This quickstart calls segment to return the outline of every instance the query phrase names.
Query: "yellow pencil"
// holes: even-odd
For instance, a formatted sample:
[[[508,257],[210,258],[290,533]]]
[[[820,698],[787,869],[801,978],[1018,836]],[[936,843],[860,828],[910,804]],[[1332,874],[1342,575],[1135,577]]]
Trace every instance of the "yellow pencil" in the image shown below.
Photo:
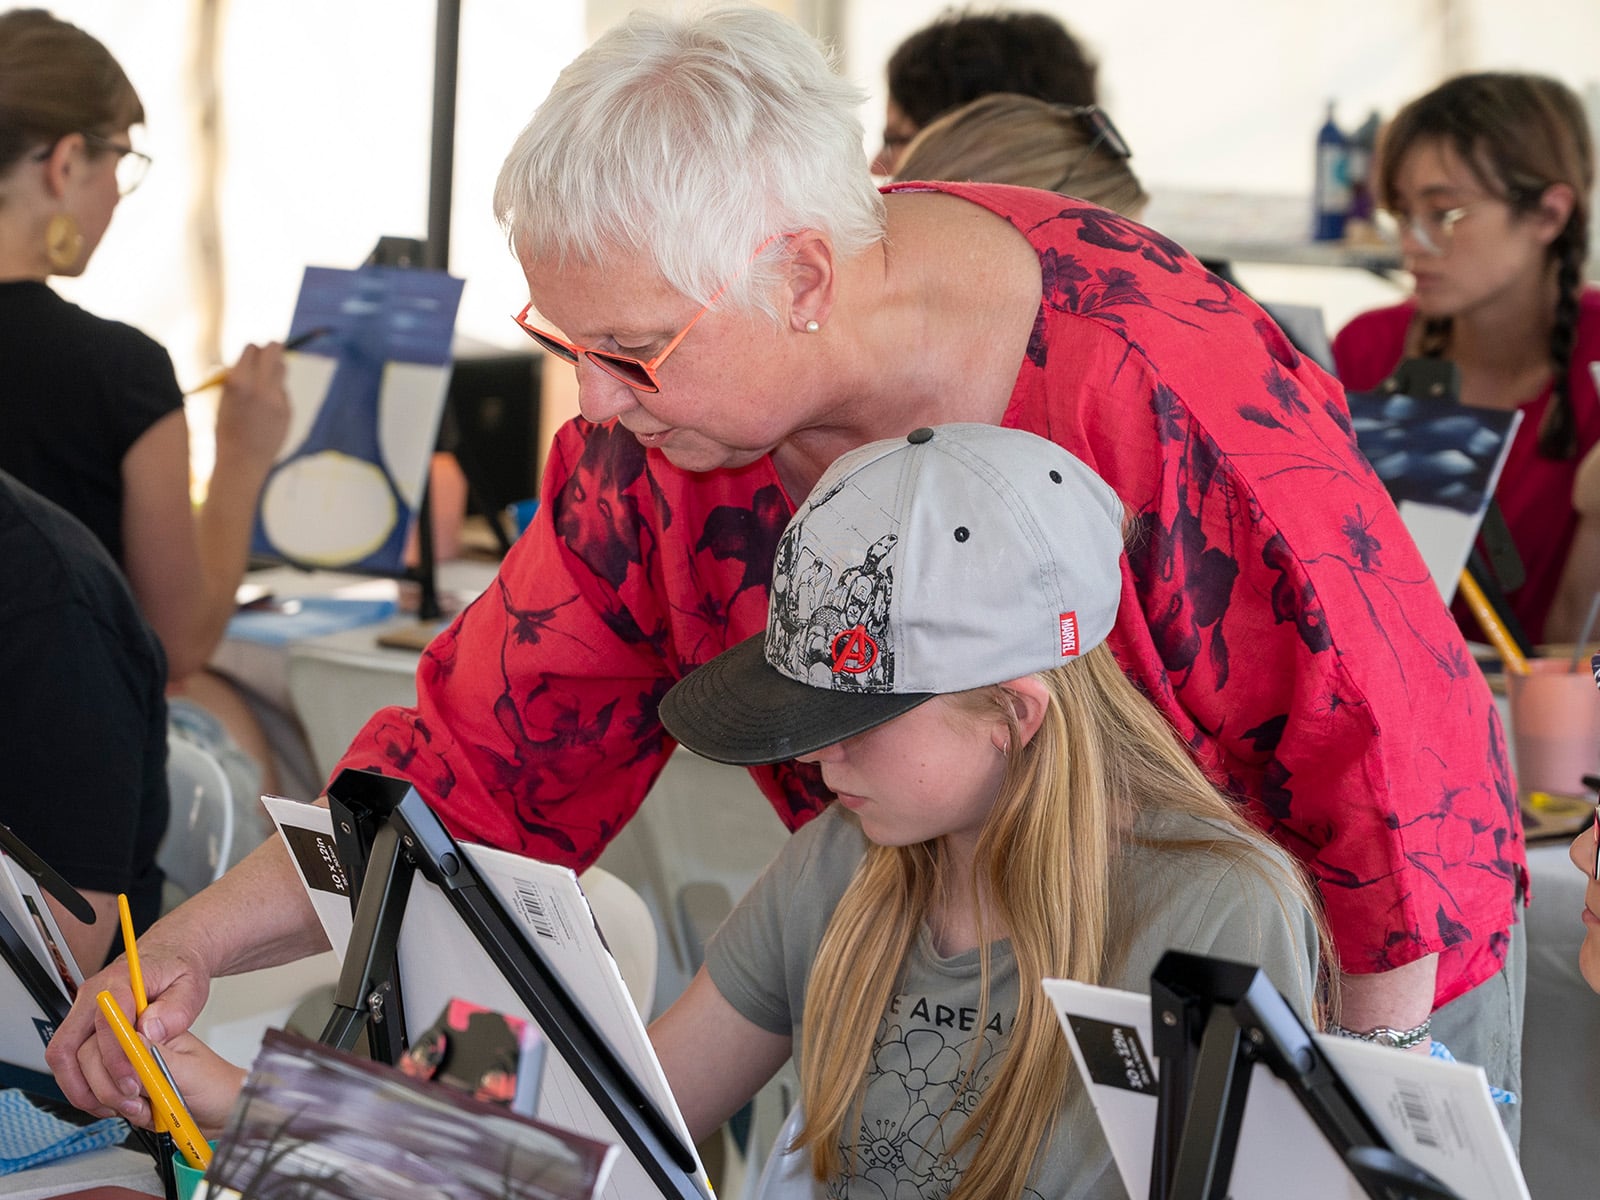
[[[1489,641],[1500,655],[1506,674],[1528,674],[1527,661],[1508,631],[1469,572],[1462,571],[1459,582],[1459,589]]]
[[[208,1167],[211,1156],[209,1144],[181,1099],[168,1081],[114,998],[108,991],[100,991],[96,999],[113,1032],[139,1077],[150,1099],[153,1114],[167,1122],[179,1151],[191,1166],[202,1171]]]
[[[142,1015],[148,1004],[133,927],[130,908],[125,894],[119,893],[117,898],[119,917],[126,955],[128,962],[131,988],[135,1006],[135,1021]],[[151,1050],[157,1064],[171,1086],[177,1091],[176,1084],[160,1053],[152,1045]],[[170,1132],[169,1127],[158,1111],[153,1109],[153,1121],[156,1131],[162,1133]]]
[[[141,1016],[147,1005],[147,995],[144,987],[130,910],[126,894],[118,893],[117,900],[119,916],[126,957],[128,961],[130,980],[135,1006],[135,1017]]]

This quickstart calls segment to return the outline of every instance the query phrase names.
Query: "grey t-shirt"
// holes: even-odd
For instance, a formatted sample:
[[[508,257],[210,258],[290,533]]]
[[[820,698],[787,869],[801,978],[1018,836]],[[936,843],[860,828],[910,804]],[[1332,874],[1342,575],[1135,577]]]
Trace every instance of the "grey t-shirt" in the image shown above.
[[[992,944],[990,1006],[979,1013],[979,951],[941,958],[924,930],[902,972],[902,982],[879,1028],[868,1078],[861,1131],[840,1148],[857,1173],[814,1189],[832,1200],[947,1195],[975,1147],[969,1142],[953,1160],[944,1150],[1002,1064],[1016,1010],[1018,980],[1007,940]],[[1290,897],[1287,859],[1275,849],[1244,864],[1236,857],[1183,845],[1192,838],[1244,845],[1231,828],[1182,814],[1146,815],[1113,866],[1113,896],[1126,899],[1112,914],[1112,952],[1124,951],[1106,986],[1148,993],[1150,971],[1168,948],[1259,964],[1304,1018],[1309,1011],[1315,973],[1315,928],[1309,913]],[[852,814],[835,805],[796,833],[710,941],[706,967],[719,992],[746,1018],[767,1031],[791,1035],[798,1066],[807,986],[816,948],[868,844]],[[1074,1072],[1051,1143],[1035,1164],[1029,1197],[1126,1197],[1100,1126]]]

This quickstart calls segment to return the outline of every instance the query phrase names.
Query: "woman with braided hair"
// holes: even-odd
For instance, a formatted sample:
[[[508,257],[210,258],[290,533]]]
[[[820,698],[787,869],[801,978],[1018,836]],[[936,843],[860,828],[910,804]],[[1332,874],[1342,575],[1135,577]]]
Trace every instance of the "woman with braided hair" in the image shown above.
[[[1576,636],[1600,569],[1570,553],[1578,521],[1572,495],[1579,464],[1600,437],[1600,406],[1592,365],[1600,355],[1600,291],[1582,283],[1588,250],[1595,151],[1582,105],[1568,87],[1546,76],[1480,72],[1453,78],[1401,109],[1383,133],[1378,152],[1378,196],[1398,221],[1405,264],[1415,277],[1414,295],[1401,305],[1359,315],[1335,338],[1334,353],[1340,378],[1352,392],[1375,388],[1407,357],[1443,357],[1459,367],[1462,403],[1477,407],[1521,410],[1524,415],[1496,493],[1526,571],[1526,581],[1507,598],[1530,640],[1565,641]]]

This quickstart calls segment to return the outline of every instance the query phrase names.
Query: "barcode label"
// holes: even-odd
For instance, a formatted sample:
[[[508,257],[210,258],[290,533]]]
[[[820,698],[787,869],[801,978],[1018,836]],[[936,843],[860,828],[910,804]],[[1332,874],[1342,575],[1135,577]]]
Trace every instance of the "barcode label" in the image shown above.
[[[1442,1143],[1435,1129],[1432,1109],[1424,1090],[1407,1080],[1399,1079],[1396,1083],[1397,1093],[1407,1124],[1418,1145],[1432,1149],[1439,1149]]]
[[[515,896],[524,917],[537,936],[559,945],[561,941],[557,928],[546,907],[543,895],[536,885],[517,879]]]

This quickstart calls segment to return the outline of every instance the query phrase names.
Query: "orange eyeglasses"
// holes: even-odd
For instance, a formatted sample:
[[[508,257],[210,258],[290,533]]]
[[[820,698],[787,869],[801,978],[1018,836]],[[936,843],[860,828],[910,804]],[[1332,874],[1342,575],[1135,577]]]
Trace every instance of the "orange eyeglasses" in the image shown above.
[[[648,361],[620,353],[583,347],[566,341],[529,323],[526,319],[533,306],[531,302],[512,318],[528,335],[546,351],[576,366],[580,356],[586,358],[608,374],[634,389],[653,394],[661,390],[656,373],[692,329],[710,310],[725,292],[749,267],[770,244],[789,234],[774,234],[763,241],[756,249],[744,267],[717,290],[708,301],[656,356]]]

